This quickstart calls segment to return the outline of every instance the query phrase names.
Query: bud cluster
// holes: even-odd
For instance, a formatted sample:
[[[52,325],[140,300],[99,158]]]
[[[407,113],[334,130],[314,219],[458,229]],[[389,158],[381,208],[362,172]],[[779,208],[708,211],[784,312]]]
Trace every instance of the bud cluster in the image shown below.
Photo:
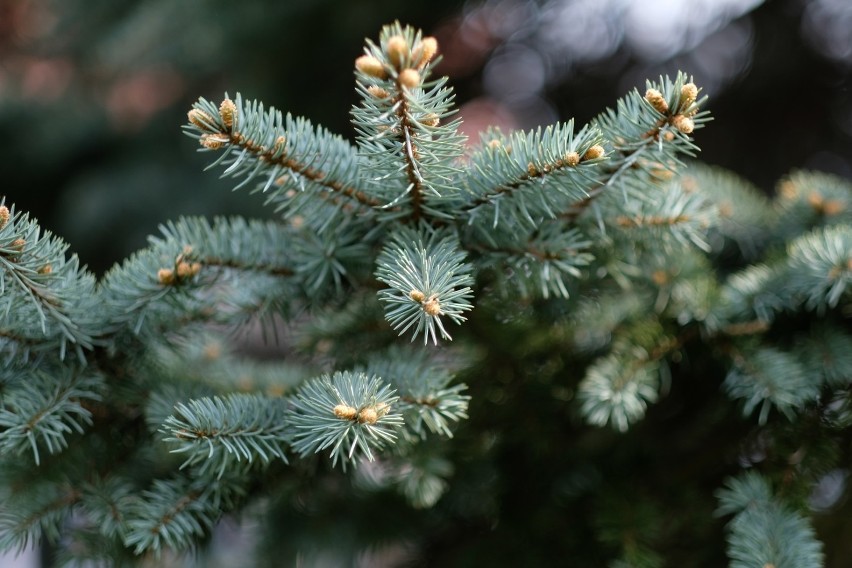
[[[192,251],[190,247],[186,247],[183,252],[176,257],[175,263],[173,268],[162,268],[157,271],[157,280],[162,286],[175,285],[186,281],[197,275],[201,269],[201,263],[195,261],[187,260]]]
[[[660,113],[668,117],[668,121],[679,131],[684,134],[691,134],[695,127],[692,117],[698,112],[698,108],[695,104],[699,91],[698,87],[693,83],[686,83],[681,87],[680,94],[676,108],[676,112],[672,113],[668,102],[663,94],[658,90],[650,87],[645,94],[645,100],[656,110]]]
[[[217,150],[231,143],[231,137],[228,133],[232,132],[237,122],[238,114],[238,109],[235,102],[226,97],[219,106],[218,120],[206,111],[196,107],[189,110],[187,117],[190,123],[203,132],[199,139],[199,144],[208,149]]]
[[[355,62],[356,69],[361,73],[372,78],[383,80],[393,77],[400,88],[412,89],[421,85],[423,80],[422,71],[437,53],[438,45],[435,37],[425,37],[412,42],[403,35],[397,34],[388,38],[382,46],[381,57],[375,55],[367,54],[358,57]],[[372,86],[367,88],[370,94],[379,99],[387,98],[388,94],[386,90],[378,86]]]

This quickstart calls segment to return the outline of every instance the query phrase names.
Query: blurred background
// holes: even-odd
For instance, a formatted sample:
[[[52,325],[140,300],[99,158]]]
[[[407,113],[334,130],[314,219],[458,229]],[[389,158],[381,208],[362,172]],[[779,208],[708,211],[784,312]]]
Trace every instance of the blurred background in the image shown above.
[[[397,18],[438,37],[444,59],[439,71],[451,77],[470,139],[489,123],[525,129],[573,117],[583,124],[633,87],[644,89],[644,79],[685,69],[709,96],[715,122],[697,136],[704,161],[730,168],[769,193],[780,176],[795,168],[819,169],[852,178],[852,2],[845,0],[657,0],[651,3],[626,0],[457,1],[309,0],[234,2],[219,0],[0,0],[0,195],[39,218],[43,226],[66,238],[84,262],[99,274],[140,246],[160,222],[187,214],[266,214],[247,192],[232,193],[230,182],[202,172],[204,161],[179,128],[192,101],[199,96],[219,100],[226,91],[262,100],[352,138],[347,114],[355,99],[351,69],[366,36],[376,37],[380,26]]]
[[[438,38],[443,59],[438,72],[451,76],[466,131],[473,142],[487,125],[525,129],[575,117],[582,125],[634,87],[644,91],[644,80],[681,69],[691,74],[709,97],[715,121],[696,135],[705,162],[729,168],[769,194],[782,176],[794,169],[818,169],[852,179],[852,8],[851,0],[548,0],[532,1],[370,0],[181,0],[0,0],[0,197],[39,218],[43,227],[65,238],[88,266],[99,274],[143,245],[158,224],[182,215],[270,215],[249,192],[231,192],[232,183],[202,171],[206,159],[196,153],[197,144],[180,132],[191,103],[199,96],[219,101],[227,90],[309,118],[350,139],[349,108],[356,102],[351,69],[366,37],[376,38],[382,25],[398,19]],[[830,528],[820,533],[831,540]]]

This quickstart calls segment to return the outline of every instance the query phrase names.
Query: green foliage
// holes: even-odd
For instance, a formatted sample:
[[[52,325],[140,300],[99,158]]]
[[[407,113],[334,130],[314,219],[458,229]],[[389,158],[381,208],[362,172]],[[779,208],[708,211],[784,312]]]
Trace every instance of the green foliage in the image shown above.
[[[739,477],[728,480],[727,487],[718,492],[720,504],[718,511],[719,515],[735,514],[728,526],[728,548],[732,567],[743,568],[757,565],[781,568],[817,568],[823,566],[822,548],[807,520],[774,497],[768,483],[757,473],[749,472]]]
[[[209,166],[264,197],[274,215],[268,220],[182,218],[164,225],[150,243],[95,283],[60,242],[13,208],[0,215],[0,351],[0,549],[19,549],[45,541],[67,562],[125,563],[203,547],[223,515],[240,512],[272,529],[277,518],[293,523],[258,544],[270,564],[361,554],[382,542],[409,547],[432,563],[513,562],[500,552],[515,541],[530,549],[558,531],[564,559],[577,552],[577,565],[661,566],[691,530],[712,542],[709,496],[734,469],[757,464],[793,488],[775,495],[764,478],[749,472],[720,492],[721,514],[730,514],[728,555],[735,566],[819,566],[822,550],[806,518],[805,497],[827,471],[841,466],[849,424],[852,336],[847,332],[852,295],[852,192],[848,183],[822,174],[795,172],[771,202],[733,175],[693,163],[684,174],[682,158],[697,155],[692,134],[710,121],[698,89],[684,73],[647,83],[645,95],[635,89],[585,127],[570,121],[528,132],[487,131],[471,149],[459,132],[446,79],[433,79],[435,40],[398,23],[386,27],[356,61],[355,143],[239,95],[218,105],[201,98],[190,111],[184,130],[206,152],[219,152]],[[692,446],[704,439],[708,457],[679,466],[676,452]],[[530,550],[520,559],[537,565],[553,559],[544,552]],[[265,361],[253,357],[259,335],[270,340]],[[634,476],[647,485],[632,499]],[[677,511],[681,526],[663,511]]]

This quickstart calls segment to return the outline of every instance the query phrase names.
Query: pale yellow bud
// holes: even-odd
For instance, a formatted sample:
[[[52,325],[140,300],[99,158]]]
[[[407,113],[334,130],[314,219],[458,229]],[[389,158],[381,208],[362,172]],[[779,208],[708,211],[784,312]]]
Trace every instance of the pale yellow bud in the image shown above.
[[[401,85],[410,89],[420,85],[421,79],[420,73],[413,69],[407,68],[409,69],[405,69],[399,73],[398,80]]]
[[[681,89],[682,106],[687,106],[693,103],[697,99],[698,91],[697,86],[693,83],[685,83]]]
[[[371,407],[366,407],[358,413],[358,422],[362,424],[367,424],[371,425],[376,424],[379,418],[378,413],[375,408]]]
[[[385,50],[391,63],[398,68],[401,67],[408,57],[409,55],[409,48],[408,43],[402,35],[396,35],[389,38],[387,41]]]
[[[428,315],[433,316],[443,315],[439,302],[436,296],[431,296],[423,305],[423,309]]]
[[[420,303],[424,301],[425,297],[424,293],[419,290],[414,289],[409,292],[409,298],[416,302]]]
[[[157,278],[160,284],[165,285],[172,285],[175,281],[175,275],[173,269],[163,268],[157,272]]]
[[[188,120],[197,127],[208,132],[213,132],[213,126],[216,122],[208,113],[196,108],[191,108],[187,114]]]
[[[386,72],[383,65],[380,60],[373,56],[369,55],[362,55],[356,59],[355,63],[356,69],[365,74],[374,77],[382,79],[386,77]]]
[[[232,129],[234,124],[235,118],[237,114],[237,105],[230,99],[226,98],[221,102],[219,109],[220,116],[225,126],[228,130]]]
[[[355,418],[358,414],[357,410],[354,408],[345,404],[339,404],[334,407],[333,412],[335,416],[341,419],[347,420],[351,420]]]
[[[0,229],[6,226],[11,216],[10,211],[5,205],[0,205]]]
[[[176,270],[178,278],[185,279],[196,275],[200,271],[201,265],[197,262],[189,263],[185,261],[182,261],[177,264]]]
[[[593,160],[602,157],[604,154],[604,150],[603,146],[599,144],[595,144],[588,149],[584,154],[582,158],[583,161],[589,160]]]
[[[691,134],[694,129],[694,124],[693,120],[683,115],[676,115],[672,120],[672,124],[681,132],[685,134]]]
[[[52,265],[48,263],[44,265],[37,270],[38,274],[44,275],[51,274],[52,272]]]
[[[669,108],[667,102],[660,91],[651,88],[646,91],[645,98],[656,110],[662,114],[668,113]]]
[[[423,38],[420,43],[416,45],[411,55],[412,63],[420,68],[424,67],[436,55],[438,48],[437,40],[433,37],[429,36]]]
[[[369,87],[368,87],[367,91],[374,97],[379,99],[383,99],[389,97],[389,93],[384,89],[380,87],[374,85]]]
[[[563,159],[565,165],[569,167],[574,167],[580,163],[580,157],[578,153],[574,151],[566,153]]]
[[[221,148],[230,142],[230,139],[227,135],[215,133],[217,134],[205,134],[200,137],[199,142],[201,146],[212,150],[216,150]]]
[[[433,127],[437,127],[440,122],[440,117],[434,113],[430,113],[421,119],[421,123],[426,126]]]

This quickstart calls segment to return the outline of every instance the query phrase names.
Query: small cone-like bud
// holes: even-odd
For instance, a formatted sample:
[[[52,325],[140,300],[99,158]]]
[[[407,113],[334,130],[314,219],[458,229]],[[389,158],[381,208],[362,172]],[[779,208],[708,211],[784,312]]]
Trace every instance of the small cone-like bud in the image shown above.
[[[681,132],[685,134],[691,134],[694,129],[694,124],[693,120],[683,115],[676,115],[672,120],[672,124]]]
[[[157,278],[160,284],[165,285],[172,285],[175,281],[175,275],[173,269],[163,268],[157,272]]]
[[[394,35],[387,40],[386,47],[386,52],[391,63],[398,68],[402,67],[409,55],[409,48],[408,43],[402,35]]]
[[[431,296],[423,305],[423,309],[428,315],[433,316],[443,315],[439,302],[436,296]]]
[[[0,205],[0,229],[6,226],[10,218],[10,210],[4,205]]]
[[[389,97],[389,93],[384,89],[375,85],[368,87],[367,91],[374,97],[379,99],[383,99]]]
[[[386,403],[380,403],[375,406],[375,409],[378,415],[378,419],[386,415],[390,410],[390,406]]]
[[[22,238],[18,238],[10,243],[10,248],[17,252],[22,252],[24,247],[26,244],[26,240]]]
[[[503,145],[501,141],[497,139],[492,140],[487,143],[488,147],[494,149],[499,148]]]
[[[529,162],[527,168],[527,172],[529,176],[533,177],[539,174],[538,170],[533,162]]]
[[[334,415],[341,419],[348,420],[352,420],[358,415],[358,411],[354,408],[345,404],[339,404],[334,407],[333,411]]]
[[[46,264],[44,265],[37,270],[38,274],[44,275],[51,274],[52,272],[52,265],[50,264]]]
[[[434,113],[430,113],[421,119],[421,123],[426,126],[433,127],[437,127],[440,122],[440,117]]]
[[[378,421],[379,417],[378,413],[375,408],[371,407],[366,407],[358,413],[358,422],[362,424],[368,424],[373,425]]]
[[[438,48],[437,40],[433,37],[429,36],[423,38],[419,44],[417,44],[413,50],[411,55],[412,63],[420,68],[424,67],[436,55]]]
[[[409,293],[409,298],[416,302],[421,303],[425,300],[425,294],[419,290],[413,289]]]
[[[822,212],[827,216],[833,216],[837,215],[841,213],[845,210],[845,204],[842,200],[836,199],[825,201],[822,207]]]
[[[812,207],[817,210],[821,210],[823,203],[823,196],[819,192],[813,191],[807,195],[807,200],[809,204]]]
[[[413,69],[408,68],[401,71],[399,75],[398,80],[401,85],[410,89],[420,85],[421,79],[420,73]]]
[[[698,91],[697,86],[693,83],[685,83],[681,89],[682,105],[685,107],[693,103],[697,99]]]
[[[578,153],[574,151],[566,153],[563,160],[565,165],[569,167],[574,167],[580,163],[580,157]]]
[[[374,77],[382,79],[386,77],[386,72],[383,65],[380,60],[373,56],[369,55],[362,55],[356,59],[355,63],[356,69],[365,74]]]
[[[662,114],[668,113],[669,108],[668,104],[660,91],[651,88],[646,91],[645,98],[656,110]]]
[[[215,126],[216,122],[208,113],[196,108],[192,108],[187,114],[188,120],[197,127],[208,132],[213,132],[211,124]]]
[[[588,149],[584,154],[582,158],[583,161],[596,159],[602,157],[604,154],[604,150],[603,146],[599,144],[595,144]]]
[[[216,150],[221,148],[230,142],[230,138],[225,135],[216,133],[218,134],[205,134],[200,137],[199,142],[201,146],[212,150]]]
[[[663,135],[664,140],[670,142],[674,140],[675,136],[675,134],[670,130],[666,130]]]
[[[198,262],[189,263],[185,261],[180,261],[177,265],[176,270],[178,278],[185,279],[197,275],[200,270],[201,266]]]
[[[231,99],[227,98],[221,102],[219,109],[220,116],[222,119],[223,123],[228,130],[232,130],[237,112],[237,106]]]

